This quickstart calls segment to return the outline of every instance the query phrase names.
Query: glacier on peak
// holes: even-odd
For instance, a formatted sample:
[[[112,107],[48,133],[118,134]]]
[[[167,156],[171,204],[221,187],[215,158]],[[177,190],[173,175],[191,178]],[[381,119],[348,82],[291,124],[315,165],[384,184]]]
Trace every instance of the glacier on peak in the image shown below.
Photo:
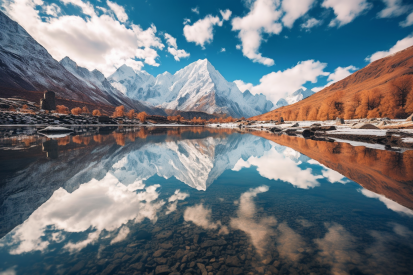
[[[144,101],[154,106],[159,106],[166,109],[189,111],[197,111],[209,113],[221,113],[230,115],[234,117],[248,117],[264,113],[272,109],[273,105],[264,95],[257,95],[246,97],[238,88],[235,83],[226,81],[224,77],[219,73],[207,59],[202,59],[192,63],[178,71],[173,75],[167,72],[160,74],[155,78],[145,72],[137,72],[130,68],[126,70],[124,65],[117,70],[114,74],[109,77],[109,81],[117,88],[125,92],[125,94],[131,98]]]

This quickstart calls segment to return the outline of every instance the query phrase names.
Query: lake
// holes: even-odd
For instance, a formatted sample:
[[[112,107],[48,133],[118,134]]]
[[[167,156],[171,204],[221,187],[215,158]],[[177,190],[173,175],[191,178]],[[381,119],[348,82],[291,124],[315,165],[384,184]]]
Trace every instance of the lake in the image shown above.
[[[290,274],[413,274],[413,151],[387,151],[341,143],[272,134],[262,131],[239,132],[235,130],[197,127],[143,128],[78,128],[73,135],[50,137],[38,135],[33,128],[1,128],[0,135],[0,274]]]

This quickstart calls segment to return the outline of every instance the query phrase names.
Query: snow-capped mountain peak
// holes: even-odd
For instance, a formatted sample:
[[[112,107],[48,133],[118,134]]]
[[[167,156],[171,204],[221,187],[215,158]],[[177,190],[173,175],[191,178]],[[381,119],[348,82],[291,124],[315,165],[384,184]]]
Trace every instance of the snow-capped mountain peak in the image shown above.
[[[159,106],[168,109],[187,111],[199,111],[209,113],[224,113],[236,117],[244,116],[249,117],[269,111],[274,105],[263,95],[257,95],[245,97],[234,83],[226,81],[224,77],[214,67],[207,59],[202,59],[192,63],[173,74],[166,72],[154,78],[145,72],[133,72],[131,68],[126,70],[125,66],[120,67],[109,79],[113,86],[132,98],[145,101],[154,106]]]
[[[274,109],[293,104],[306,98],[314,94],[314,92],[309,89],[304,90],[304,89],[301,88],[296,91],[292,93],[291,93],[285,98],[280,98],[277,102]]]

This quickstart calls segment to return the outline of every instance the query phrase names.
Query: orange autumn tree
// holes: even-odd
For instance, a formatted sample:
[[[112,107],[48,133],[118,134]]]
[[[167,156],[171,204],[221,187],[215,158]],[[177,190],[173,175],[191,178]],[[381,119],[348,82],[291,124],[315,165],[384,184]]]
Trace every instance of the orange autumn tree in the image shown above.
[[[69,108],[63,105],[57,105],[56,108],[56,112],[59,113],[64,114],[68,114],[70,113]]]
[[[92,115],[95,116],[101,116],[102,115],[100,111],[98,110],[93,110]]]
[[[82,113],[85,114],[90,114],[90,112],[88,108],[86,107],[88,106],[84,106],[83,108],[82,106]]]
[[[72,109],[71,112],[73,115],[80,115],[80,114],[82,111],[83,110],[79,107],[76,107]]]
[[[132,109],[126,113],[126,115],[129,119],[133,119],[135,116],[135,111]]]
[[[119,106],[115,108],[115,113],[114,111],[113,116],[114,118],[119,117],[123,117],[125,113],[125,108],[122,104],[121,106]]]
[[[143,111],[144,112],[140,112],[139,115],[138,113],[136,117],[143,123],[146,122],[147,117],[148,117],[147,113]]]

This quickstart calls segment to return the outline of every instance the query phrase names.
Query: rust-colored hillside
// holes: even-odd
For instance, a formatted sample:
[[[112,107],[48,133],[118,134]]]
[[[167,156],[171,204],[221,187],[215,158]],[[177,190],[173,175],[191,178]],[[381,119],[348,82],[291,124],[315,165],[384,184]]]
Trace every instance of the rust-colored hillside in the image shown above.
[[[407,115],[413,111],[413,46],[392,55],[373,62],[362,69],[342,80],[337,82],[315,94],[303,100],[291,105],[279,108],[270,112],[250,118],[253,120],[270,120],[282,117],[287,120],[320,120],[335,119],[337,115],[348,119],[352,118],[371,117],[402,117]],[[410,82],[407,86],[408,90],[407,102],[400,102],[395,96],[394,82]]]

